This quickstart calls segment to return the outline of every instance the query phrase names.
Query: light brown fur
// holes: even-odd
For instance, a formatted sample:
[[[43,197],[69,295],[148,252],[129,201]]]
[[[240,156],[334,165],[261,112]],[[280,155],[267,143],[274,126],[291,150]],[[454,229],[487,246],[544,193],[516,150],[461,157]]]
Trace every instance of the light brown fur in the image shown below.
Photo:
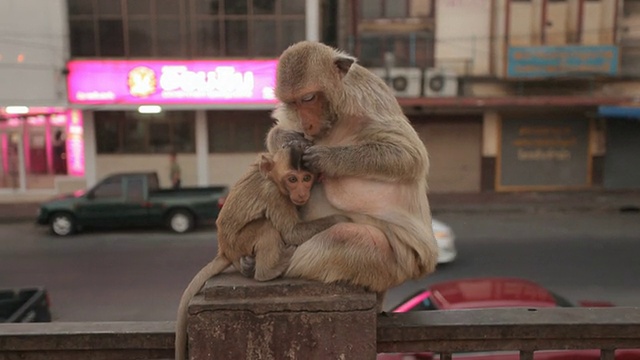
[[[175,353],[176,359],[184,359],[186,354],[186,326],[188,302],[197,294],[208,279],[220,273],[232,265],[246,275],[264,282],[280,276],[286,269],[295,245],[299,245],[315,234],[341,221],[350,221],[346,216],[334,215],[307,222],[301,222],[296,204],[301,205],[307,202],[315,178],[314,174],[293,165],[294,152],[289,147],[300,146],[300,142],[285,148],[280,148],[272,155],[263,153],[239,181],[233,186],[217,219],[218,252],[216,257],[196,274],[183,293],[178,310],[176,326]],[[255,261],[249,261],[250,268],[242,267],[240,260],[246,256],[255,257]],[[301,180],[290,181],[292,176]]]
[[[363,286],[382,294],[388,289],[407,280],[421,277],[434,271],[437,261],[437,248],[431,224],[431,216],[427,195],[428,155],[425,147],[406,117],[390,89],[380,78],[356,63],[355,59],[323,44],[312,42],[300,42],[285,50],[279,60],[277,76],[276,95],[281,102],[272,115],[278,121],[267,137],[268,150],[273,151],[302,132],[314,144],[306,150],[303,159],[310,169],[322,174],[322,182],[312,189],[312,198],[303,209],[303,219],[308,220],[336,213],[347,213],[354,223],[338,224],[314,236],[296,249],[286,272],[285,277],[300,277],[327,282],[344,281]]]

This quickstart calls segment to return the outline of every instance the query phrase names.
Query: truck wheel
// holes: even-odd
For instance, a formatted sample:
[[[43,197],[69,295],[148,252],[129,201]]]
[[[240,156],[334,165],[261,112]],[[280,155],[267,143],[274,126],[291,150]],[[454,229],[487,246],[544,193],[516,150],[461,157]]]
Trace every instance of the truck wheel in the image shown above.
[[[52,233],[58,236],[65,236],[72,235],[76,230],[76,222],[74,218],[71,214],[65,213],[54,213],[50,219],[50,229]]]
[[[191,230],[194,226],[194,217],[189,211],[185,210],[175,210],[170,213],[168,220],[168,224],[171,230],[177,233],[185,233]]]

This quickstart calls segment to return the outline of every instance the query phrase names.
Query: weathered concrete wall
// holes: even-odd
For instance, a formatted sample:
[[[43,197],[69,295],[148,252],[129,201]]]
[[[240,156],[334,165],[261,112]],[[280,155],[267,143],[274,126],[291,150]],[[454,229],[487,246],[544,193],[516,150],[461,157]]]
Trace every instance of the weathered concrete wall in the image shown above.
[[[233,273],[219,275],[209,280],[202,292],[193,299],[189,306],[188,329],[190,359],[271,359],[275,360],[288,359],[376,359],[376,295],[362,289],[336,284],[329,285],[302,280],[286,279],[260,283]]]

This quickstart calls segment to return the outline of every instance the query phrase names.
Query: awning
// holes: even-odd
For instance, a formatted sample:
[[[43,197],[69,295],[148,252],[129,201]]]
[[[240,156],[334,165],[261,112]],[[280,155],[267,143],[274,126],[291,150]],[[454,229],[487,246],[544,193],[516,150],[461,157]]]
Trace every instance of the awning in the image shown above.
[[[640,106],[636,107],[634,106],[598,106],[598,114],[603,117],[622,118],[640,120]]]

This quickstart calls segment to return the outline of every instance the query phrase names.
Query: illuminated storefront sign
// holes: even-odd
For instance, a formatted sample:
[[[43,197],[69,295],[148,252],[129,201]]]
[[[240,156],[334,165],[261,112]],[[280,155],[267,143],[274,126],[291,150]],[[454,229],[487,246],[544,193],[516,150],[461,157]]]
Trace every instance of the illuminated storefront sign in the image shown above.
[[[548,46],[514,47],[508,48],[508,55],[507,76],[516,78],[555,77],[579,74],[603,74],[614,75],[618,73],[618,47],[613,45],[587,46],[573,45],[571,46]]]
[[[80,60],[68,62],[68,98],[71,103],[81,104],[219,104],[242,103],[247,104],[276,103],[273,91],[277,60],[209,61],[168,61],[150,60],[146,61],[110,60]]]

